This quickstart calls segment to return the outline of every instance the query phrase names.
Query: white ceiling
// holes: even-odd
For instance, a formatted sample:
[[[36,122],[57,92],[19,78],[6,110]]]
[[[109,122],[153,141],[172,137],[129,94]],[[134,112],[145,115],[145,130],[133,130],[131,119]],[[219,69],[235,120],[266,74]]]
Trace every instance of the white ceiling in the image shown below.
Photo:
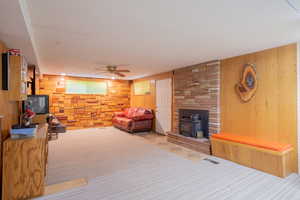
[[[4,42],[7,47],[10,48],[20,49],[22,53],[26,56],[28,62],[35,65],[37,64],[37,60],[30,36],[29,32],[26,25],[21,6],[17,0],[0,0],[0,40]]]
[[[300,15],[283,0],[179,0],[53,0],[49,1],[33,0],[27,0],[28,13],[31,23],[29,29],[33,30],[31,35],[36,51],[39,65],[43,73],[57,74],[64,73],[85,76],[99,76],[95,72],[95,67],[101,64],[130,64],[129,68],[132,72],[128,78],[131,79],[135,77],[158,73],[197,63],[234,56],[291,43],[300,40]],[[15,19],[15,13],[11,13],[11,18]]]

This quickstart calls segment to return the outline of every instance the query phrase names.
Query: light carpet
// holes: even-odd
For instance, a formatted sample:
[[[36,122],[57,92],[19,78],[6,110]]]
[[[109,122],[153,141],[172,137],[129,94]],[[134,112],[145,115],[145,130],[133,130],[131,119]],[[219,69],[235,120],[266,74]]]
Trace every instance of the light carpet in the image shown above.
[[[104,128],[96,128],[76,130],[69,131],[64,134],[60,134],[58,140],[49,141],[49,151],[47,175],[46,181],[47,185],[54,184],[74,179],[83,178],[91,179],[103,175],[107,175],[122,169],[127,169],[137,165],[141,159],[157,157],[161,158],[161,152],[154,145],[139,137],[119,130],[113,127],[108,127]],[[163,155],[167,157],[167,153]]]
[[[79,165],[82,167],[86,167],[87,171],[96,171],[98,172],[87,173],[90,180],[86,186],[47,196],[42,197],[37,199],[52,200],[60,199],[71,200],[97,199],[122,200],[159,199],[168,200],[175,199],[192,200],[197,199],[202,200],[223,200],[227,199],[238,200],[252,199],[267,200],[300,200],[300,177],[294,173],[287,178],[283,179],[252,169],[245,167],[214,157],[209,158],[219,161],[217,165],[207,161],[193,162],[160,149],[138,138],[128,134],[116,131],[108,131],[111,129],[105,129],[109,132],[101,131],[97,134],[85,135],[81,133],[63,136],[63,140],[77,141],[81,139],[83,144],[72,148],[77,149],[78,147],[87,148],[87,144],[82,137],[91,137],[90,140],[102,141],[99,146],[99,156],[85,154],[86,158],[77,158],[87,163]],[[50,152],[49,175],[48,180],[55,182],[60,179],[50,172],[58,169],[58,163],[55,168],[52,164],[55,160],[50,155],[55,152]],[[68,147],[62,154],[72,150],[71,146],[64,144],[59,145],[52,143],[49,148],[56,146],[62,150],[61,146]],[[102,165],[92,166],[88,165],[94,159],[103,160]],[[72,161],[67,162],[70,171],[76,170],[77,166],[72,166]],[[61,179],[65,179],[65,174],[61,173]],[[69,160],[75,159],[72,153]],[[67,172],[67,167],[63,167],[64,171]],[[55,142],[60,143],[62,139]],[[111,140],[108,142],[103,142],[106,140]]]

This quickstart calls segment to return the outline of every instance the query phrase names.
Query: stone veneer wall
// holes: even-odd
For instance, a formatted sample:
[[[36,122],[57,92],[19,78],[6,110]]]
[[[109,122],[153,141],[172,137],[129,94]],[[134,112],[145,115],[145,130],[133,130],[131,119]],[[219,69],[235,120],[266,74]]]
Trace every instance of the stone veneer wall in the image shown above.
[[[209,134],[220,132],[220,65],[220,61],[212,61],[214,62],[209,62],[186,67],[178,69],[174,71],[174,80],[173,113],[173,131],[178,134],[178,123],[179,109],[190,109],[209,110]]]
[[[65,88],[61,86],[59,88],[58,84],[61,80],[60,81],[61,76],[45,75],[40,79],[39,90],[39,94],[44,94],[49,95],[50,112],[56,116],[57,116],[59,120],[69,128],[73,129],[80,128],[104,126],[108,126],[112,125],[112,117],[114,112],[123,110],[125,108],[130,107],[130,85],[129,81],[117,80],[94,79],[100,81],[107,81],[108,85],[108,91],[107,95],[87,95],[69,94],[65,94]],[[79,79],[88,80],[85,78],[64,77],[66,79],[70,79],[74,80]],[[93,79],[87,79],[92,81]]]

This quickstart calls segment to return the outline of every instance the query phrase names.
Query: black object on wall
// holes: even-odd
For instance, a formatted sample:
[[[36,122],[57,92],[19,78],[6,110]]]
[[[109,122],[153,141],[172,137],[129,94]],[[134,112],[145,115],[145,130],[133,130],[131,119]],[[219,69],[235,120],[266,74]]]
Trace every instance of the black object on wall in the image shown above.
[[[9,53],[2,53],[2,90],[9,90]]]
[[[35,85],[36,77],[36,68],[34,65],[33,72],[33,81],[31,86],[32,94],[32,95],[36,95],[36,83]]]

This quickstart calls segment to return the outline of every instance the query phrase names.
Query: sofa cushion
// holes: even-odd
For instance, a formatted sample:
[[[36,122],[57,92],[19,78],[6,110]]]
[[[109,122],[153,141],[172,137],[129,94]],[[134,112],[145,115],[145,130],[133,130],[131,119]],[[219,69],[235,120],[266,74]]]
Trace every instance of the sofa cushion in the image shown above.
[[[134,114],[137,110],[139,108],[127,108],[126,110],[125,108],[124,114],[125,112],[125,117],[126,117],[131,119],[134,115]]]
[[[211,137],[218,139],[226,140],[239,143],[253,146],[267,149],[281,152],[287,150],[291,148],[291,145],[289,144],[284,144],[273,142],[259,140],[245,136],[236,135],[227,133],[220,133],[218,134],[213,134]]]

